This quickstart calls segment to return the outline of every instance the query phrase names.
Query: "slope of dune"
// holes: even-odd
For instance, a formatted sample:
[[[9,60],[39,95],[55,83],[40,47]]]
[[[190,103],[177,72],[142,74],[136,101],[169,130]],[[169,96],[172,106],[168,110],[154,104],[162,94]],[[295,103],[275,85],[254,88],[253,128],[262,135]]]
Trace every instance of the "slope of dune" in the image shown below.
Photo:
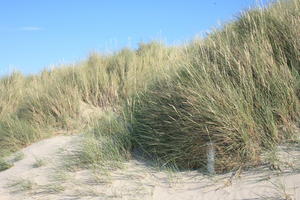
[[[44,200],[73,199],[139,199],[172,200],[176,199],[180,200],[203,199],[211,200],[224,199],[295,199],[300,199],[300,146],[287,147],[283,146],[279,148],[278,153],[282,159],[279,163],[280,170],[271,170],[270,166],[266,165],[255,169],[249,170],[237,171],[220,175],[211,176],[205,175],[197,171],[189,171],[181,172],[160,170],[140,160],[131,160],[125,163],[123,168],[115,170],[90,170],[71,167],[66,165],[68,157],[72,157],[73,152],[78,148],[82,136],[59,136],[41,141],[25,148],[15,155],[24,155],[16,161],[14,155],[7,159],[14,163],[13,167],[5,171],[0,172],[0,200],[22,200],[39,199]]]

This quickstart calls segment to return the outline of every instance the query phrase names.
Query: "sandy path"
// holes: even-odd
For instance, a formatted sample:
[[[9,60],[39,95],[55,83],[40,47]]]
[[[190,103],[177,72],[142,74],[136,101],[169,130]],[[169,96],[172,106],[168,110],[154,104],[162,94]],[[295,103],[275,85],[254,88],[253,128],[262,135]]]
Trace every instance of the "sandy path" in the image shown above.
[[[300,148],[289,149],[281,152],[284,158],[294,165],[294,169],[288,168],[282,170],[282,172],[270,170],[266,167],[248,171],[235,176],[231,179],[232,173],[210,177],[195,171],[187,172],[175,172],[159,171],[156,169],[148,166],[140,161],[133,160],[125,164],[123,169],[111,171],[95,170],[67,170],[61,167],[69,150],[74,148],[80,139],[80,136],[58,136],[34,144],[22,150],[24,157],[19,161],[15,162],[13,167],[0,173],[0,200],[29,200],[33,199],[48,200],[60,200],[91,199],[95,200],[110,199],[126,199],[131,200],[135,199],[168,200],[192,200],[205,199],[209,200],[226,199],[244,200],[265,199],[300,199]],[[39,167],[34,167],[34,164],[41,159],[46,163]]]
[[[49,174],[53,166],[53,162],[56,158],[57,154],[59,153],[60,149],[66,146],[71,145],[70,142],[75,138],[71,136],[59,136],[53,138],[44,140],[31,145],[24,149],[20,151],[24,158],[16,162],[14,162],[14,166],[7,170],[0,172],[0,200],[11,199],[23,199],[23,194],[14,193],[12,194],[8,193],[10,192],[8,186],[13,183],[19,180],[24,179],[32,179],[36,180],[40,182],[47,182],[46,178]],[[39,159],[42,159],[49,166],[36,168],[34,165]],[[14,156],[10,157],[13,159]]]

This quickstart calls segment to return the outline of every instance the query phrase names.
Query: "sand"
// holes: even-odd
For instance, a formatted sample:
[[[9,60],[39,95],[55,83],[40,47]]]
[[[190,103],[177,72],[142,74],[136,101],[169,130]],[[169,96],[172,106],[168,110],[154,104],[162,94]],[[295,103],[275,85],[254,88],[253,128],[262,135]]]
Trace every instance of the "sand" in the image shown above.
[[[284,146],[280,148],[279,153],[286,163],[281,165],[281,170],[271,170],[268,165],[249,170],[212,176],[205,175],[197,171],[177,172],[159,170],[140,160],[132,160],[124,164],[123,169],[111,170],[91,170],[75,168],[70,169],[65,165],[68,161],[67,157],[71,154],[81,140],[81,136],[58,136],[53,138],[47,139],[31,145],[20,151],[17,155],[23,155],[19,161],[15,161],[13,167],[7,170],[0,172],[0,200],[29,200],[33,199],[48,200],[72,200],[79,199],[88,200],[116,199],[175,200],[207,200],[228,200],[233,199],[237,200],[272,199],[300,199],[300,146],[295,146],[288,148]],[[12,156],[9,158],[12,162],[16,156]]]

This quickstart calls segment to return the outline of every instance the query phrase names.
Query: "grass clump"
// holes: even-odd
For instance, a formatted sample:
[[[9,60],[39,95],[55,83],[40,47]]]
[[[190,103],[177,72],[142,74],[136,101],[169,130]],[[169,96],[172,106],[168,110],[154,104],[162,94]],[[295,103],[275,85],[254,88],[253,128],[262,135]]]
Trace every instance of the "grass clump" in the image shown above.
[[[96,124],[90,132],[85,135],[83,140],[82,147],[79,154],[79,158],[81,165],[86,166],[92,166],[106,168],[104,167],[117,168],[122,167],[121,163],[130,157],[131,144],[131,140],[129,131],[127,125],[124,120],[116,116],[113,112],[108,112],[106,116],[97,121]]]
[[[46,195],[53,194],[58,194],[64,191],[65,191],[66,188],[64,186],[57,183],[49,183],[51,184],[42,185],[38,185],[35,192],[33,193],[36,194],[48,194]]]
[[[38,168],[43,166],[47,164],[46,163],[45,159],[39,158],[35,158],[35,163],[33,164],[33,168]]]
[[[38,139],[42,137],[42,134],[38,132],[38,130],[30,124],[30,122],[24,120],[20,120],[20,119],[16,117],[13,117],[0,121],[0,155],[7,155],[21,148],[30,144]]]
[[[0,158],[0,172],[8,169],[12,167],[13,165],[10,163],[9,163],[6,161]]]
[[[207,39],[190,44],[187,48],[187,53],[190,58],[177,73],[153,84],[152,88],[137,96],[132,110],[133,138],[137,147],[141,149],[147,154],[157,157],[164,164],[172,163],[181,168],[200,168],[206,166],[207,154],[207,145],[212,141],[216,152],[215,166],[217,171],[221,172],[241,166],[259,164],[261,152],[293,137],[295,132],[290,128],[299,121],[299,97],[297,93],[299,89],[299,77],[298,70],[299,50],[300,46],[295,35],[300,33],[300,29],[291,31],[292,27],[284,29],[287,18],[292,16],[296,19],[299,15],[300,1],[290,1],[297,5],[298,9],[286,10],[276,4],[265,10],[257,10],[248,12],[242,15],[238,21],[225,26],[222,30],[213,32]],[[282,131],[282,127],[286,127],[288,131]],[[277,24],[271,27],[272,22]]]
[[[23,160],[25,158],[25,154],[22,152],[17,152],[14,156],[12,160],[11,160],[13,163],[16,162]]]
[[[21,178],[19,179],[14,180],[7,186],[10,188],[12,188],[12,192],[21,192],[30,191],[34,189],[37,185],[36,183],[28,179],[25,179]]]

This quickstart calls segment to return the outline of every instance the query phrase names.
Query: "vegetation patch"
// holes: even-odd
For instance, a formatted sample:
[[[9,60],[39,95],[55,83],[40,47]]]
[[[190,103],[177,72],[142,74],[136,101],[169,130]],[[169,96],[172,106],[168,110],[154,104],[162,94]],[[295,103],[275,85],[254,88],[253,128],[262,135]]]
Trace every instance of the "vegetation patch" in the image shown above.
[[[240,19],[209,35],[207,39],[190,44],[187,51],[190,57],[178,72],[173,75],[154,83],[148,91],[141,93],[136,97],[132,112],[133,139],[135,145],[147,154],[157,157],[164,165],[172,163],[183,169],[190,169],[206,167],[208,146],[211,142],[214,146],[216,157],[215,166],[218,172],[229,170],[242,166],[256,165],[260,163],[260,156],[263,151],[291,138],[296,134],[292,127],[299,122],[299,97],[297,93],[299,86],[298,64],[300,43],[297,37],[300,30],[290,30],[300,26],[285,28],[292,15],[299,18],[299,1],[289,1],[286,6],[290,4],[298,4],[295,8],[283,11],[281,6],[275,4],[266,10],[262,9],[251,11],[243,14]]]
[[[131,143],[131,137],[128,129],[126,125],[125,121],[118,117],[112,112],[108,112],[105,116],[98,121],[91,131],[84,136],[81,148],[79,154],[80,165],[87,167],[87,166],[91,166],[104,168],[108,167],[111,168],[118,168],[122,166],[122,162],[130,157]]]
[[[0,158],[0,172],[8,169],[12,167],[13,165]]]
[[[118,167],[121,162],[129,158],[135,149],[141,150],[147,157],[156,159],[164,166],[173,166],[180,169],[195,169],[207,167],[209,146],[213,148],[215,169],[219,172],[260,164],[262,151],[273,149],[280,143],[293,140],[299,136],[297,129],[299,125],[300,71],[300,42],[299,38],[300,28],[300,0],[289,0],[270,4],[267,8],[256,8],[243,13],[234,21],[213,32],[203,39],[193,41],[185,45],[167,47],[159,42],[141,43],[136,50],[126,48],[118,52],[107,55],[92,53],[87,60],[71,65],[44,71],[39,74],[25,77],[21,73],[15,72],[8,76],[0,79],[0,158],[36,141],[63,132],[86,132],[76,162],[83,166],[102,166]],[[89,115],[85,108],[105,113]]]

